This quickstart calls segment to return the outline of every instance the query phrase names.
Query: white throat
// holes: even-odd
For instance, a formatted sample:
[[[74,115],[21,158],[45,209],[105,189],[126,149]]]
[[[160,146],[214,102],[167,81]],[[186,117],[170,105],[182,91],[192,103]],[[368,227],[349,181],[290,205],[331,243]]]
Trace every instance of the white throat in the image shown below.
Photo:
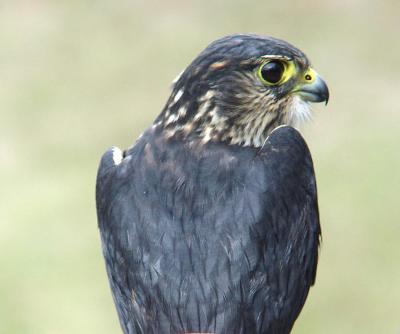
[[[287,121],[288,125],[298,128],[306,122],[311,120],[312,118],[311,110],[311,106],[309,102],[304,101],[301,97],[297,96],[294,96],[291,103],[289,104],[288,109],[288,117]]]

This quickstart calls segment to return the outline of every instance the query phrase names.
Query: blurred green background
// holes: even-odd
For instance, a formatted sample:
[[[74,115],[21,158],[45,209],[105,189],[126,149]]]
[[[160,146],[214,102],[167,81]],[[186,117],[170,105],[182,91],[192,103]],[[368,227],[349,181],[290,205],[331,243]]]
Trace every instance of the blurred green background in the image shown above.
[[[211,40],[235,32],[254,32],[284,38],[305,51],[330,86],[331,100],[327,108],[317,105],[313,122],[305,126],[303,132],[313,154],[318,182],[323,241],[316,284],[294,329],[293,333],[400,333],[400,109],[399,105],[400,1],[325,0],[285,1],[88,1],[79,0],[31,1],[1,1],[0,7],[0,333],[54,334],[71,333],[120,333],[102,259],[96,221],[94,195],[96,169],[101,154],[113,144],[127,148],[158,114],[168,96],[170,82]]]

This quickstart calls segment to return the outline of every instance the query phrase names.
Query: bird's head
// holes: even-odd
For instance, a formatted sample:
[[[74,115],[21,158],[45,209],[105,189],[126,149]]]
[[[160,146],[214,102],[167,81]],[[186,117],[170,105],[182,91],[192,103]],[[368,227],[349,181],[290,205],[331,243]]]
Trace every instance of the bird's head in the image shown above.
[[[297,126],[300,122],[309,118],[311,102],[328,102],[329,92],[326,84],[312,67],[305,54],[287,42],[274,38],[255,35],[231,35],[213,42],[192,62],[174,82],[172,92],[162,112],[155,122],[155,126],[161,126],[169,137],[198,138],[205,142],[217,141],[246,146],[260,147],[270,132],[276,127],[283,124]]]

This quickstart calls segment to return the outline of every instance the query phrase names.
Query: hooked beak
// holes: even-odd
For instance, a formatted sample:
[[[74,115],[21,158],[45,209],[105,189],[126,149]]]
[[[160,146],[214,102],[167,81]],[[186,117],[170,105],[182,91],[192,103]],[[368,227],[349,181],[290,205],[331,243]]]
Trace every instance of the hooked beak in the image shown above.
[[[329,90],[325,82],[313,69],[309,69],[305,74],[299,85],[295,89],[293,92],[300,96],[304,101],[309,102],[325,102],[327,105],[329,98]]]

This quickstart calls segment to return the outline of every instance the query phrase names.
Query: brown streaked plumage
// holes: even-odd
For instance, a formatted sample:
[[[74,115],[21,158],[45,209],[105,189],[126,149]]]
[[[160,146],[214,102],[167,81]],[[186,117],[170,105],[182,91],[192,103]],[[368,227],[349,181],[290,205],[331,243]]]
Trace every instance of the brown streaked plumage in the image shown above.
[[[297,126],[309,117],[309,104],[307,100],[299,99],[298,95],[292,92],[309,68],[309,61],[303,53],[289,44],[285,44],[285,54],[274,54],[270,52],[266,54],[250,52],[246,56],[246,49],[234,57],[228,52],[224,52],[224,43],[218,41],[211,44],[210,48],[217,50],[219,46],[221,50],[209,55],[207,49],[203,52],[207,57],[207,61],[202,61],[201,55],[182,73],[174,84],[172,94],[159,118],[155,121],[155,126],[163,126],[167,137],[180,136],[184,138],[195,135],[201,137],[203,142],[218,141],[246,146],[261,147],[270,132],[278,126],[283,124]],[[264,85],[257,76],[256,68],[269,60],[278,60],[286,62],[292,62],[297,72],[293,77],[285,83],[277,87]],[[250,37],[245,35],[234,36],[238,46]],[[271,39],[282,47],[285,42]],[[258,36],[249,36],[257,41]],[[267,48],[265,52],[273,50]]]

